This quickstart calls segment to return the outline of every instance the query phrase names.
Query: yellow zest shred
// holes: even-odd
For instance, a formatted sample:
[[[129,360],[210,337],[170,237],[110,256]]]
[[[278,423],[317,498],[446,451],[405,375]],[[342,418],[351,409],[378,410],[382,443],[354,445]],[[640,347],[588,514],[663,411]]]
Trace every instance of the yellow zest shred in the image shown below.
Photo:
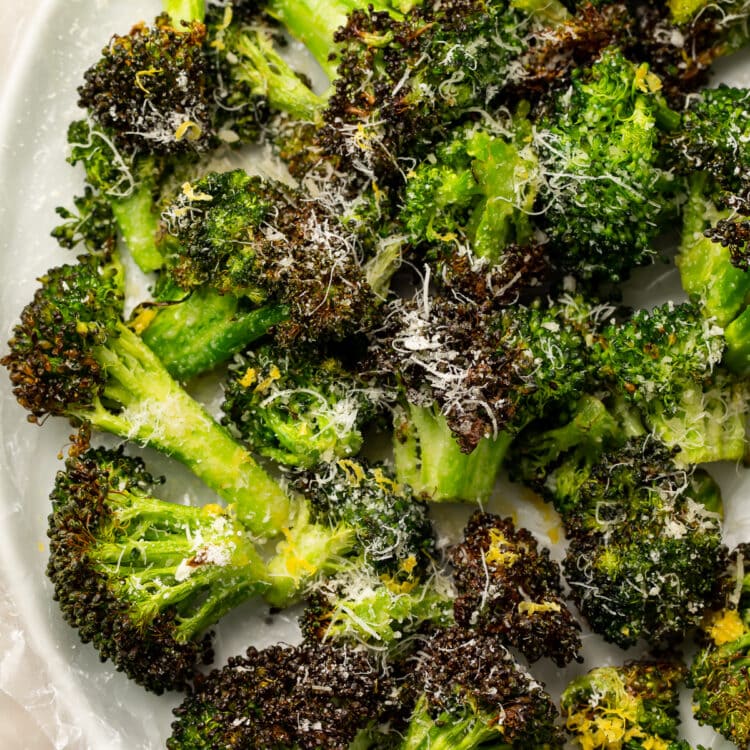
[[[198,124],[191,120],[186,120],[178,126],[174,134],[175,140],[180,141],[186,138],[189,141],[196,141],[201,137],[202,129]]]
[[[194,188],[190,182],[186,182],[181,185],[182,192],[190,201],[212,201],[213,197],[206,193],[195,192]]]
[[[148,88],[147,89],[142,80],[143,78],[155,76],[163,72],[162,69],[158,69],[153,67],[146,70],[142,70],[138,71],[135,75],[135,82],[138,87],[147,94],[151,93]]]
[[[342,459],[337,462],[339,467],[343,469],[347,476],[347,480],[353,484],[358,485],[364,480],[365,476],[364,471],[359,463],[350,459]]]
[[[257,379],[257,372],[253,367],[249,367],[243,376],[237,381],[239,385],[244,388],[248,388],[254,384]]]
[[[129,326],[134,332],[140,336],[150,325],[157,315],[157,310],[151,307],[141,309],[138,314],[130,321]]]
[[[497,528],[490,531],[490,545],[485,555],[485,561],[489,564],[498,563],[505,566],[512,566],[519,558],[519,553],[502,548],[510,543]]]
[[[255,387],[255,393],[263,393],[269,389],[273,382],[281,378],[281,373],[279,369],[276,365],[271,365],[268,376]]]
[[[704,628],[713,641],[716,646],[721,646],[737,639],[745,633],[745,626],[739,614],[736,610],[730,610],[728,609],[711,615],[708,623]]]
[[[551,601],[537,602],[527,601],[523,601],[518,604],[517,609],[520,615],[532,615],[537,613],[554,612],[561,612],[561,607],[559,603]]]

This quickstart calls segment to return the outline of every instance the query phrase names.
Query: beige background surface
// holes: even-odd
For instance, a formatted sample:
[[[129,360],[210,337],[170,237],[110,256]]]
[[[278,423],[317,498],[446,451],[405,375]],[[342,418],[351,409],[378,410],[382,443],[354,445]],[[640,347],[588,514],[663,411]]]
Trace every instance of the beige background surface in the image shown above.
[[[42,0],[0,0],[0,86],[4,87],[12,73],[14,58],[23,37],[25,30],[32,21],[35,12],[42,4]],[[35,721],[20,705],[0,689],[0,747],[9,750],[52,750],[53,746],[38,728]],[[3,588],[0,580],[0,653],[9,653],[14,645],[11,636],[14,613],[12,604]],[[0,148],[5,148],[7,144],[0,144]],[[33,666],[29,664],[28,669],[32,670]]]

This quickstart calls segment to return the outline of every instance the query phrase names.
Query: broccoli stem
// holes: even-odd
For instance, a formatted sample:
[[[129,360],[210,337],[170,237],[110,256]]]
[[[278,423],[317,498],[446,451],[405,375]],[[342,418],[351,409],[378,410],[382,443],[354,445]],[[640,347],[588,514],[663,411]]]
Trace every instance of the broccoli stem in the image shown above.
[[[103,365],[108,377],[102,396],[92,410],[82,408],[73,414],[95,427],[158,449],[184,463],[203,481],[226,501],[236,506],[237,515],[253,533],[263,536],[276,534],[288,521],[290,510],[289,500],[281,488],[227,432],[172,378],[156,356],[135,333],[122,324],[118,324],[118,335],[111,338],[106,345],[95,348],[97,360]],[[112,403],[116,408],[107,408]]]
[[[409,403],[408,412],[401,422],[396,424],[393,443],[397,478],[412,487],[416,493],[426,495],[435,502],[458,500],[477,502],[486,500],[492,492],[497,474],[513,438],[505,431],[492,438],[483,438],[469,455],[462,452],[444,417],[433,408],[419,407]]]
[[[244,30],[236,41],[234,51],[238,57],[236,67],[238,80],[246,82],[253,93],[265,97],[272,108],[290,114],[297,120],[310,121],[315,120],[326,104],[327,97],[315,94],[303,81],[283,58],[275,51],[272,39],[261,31],[251,32]]]
[[[206,13],[205,0],[163,0],[163,9],[171,17],[174,24],[178,27],[181,22],[203,21]]]
[[[427,699],[423,696],[419,700],[412,715],[406,736],[398,750],[472,750],[487,743],[486,747],[495,750],[502,750],[512,746],[501,742],[502,734],[496,723],[490,720],[490,717],[474,716],[466,718],[456,718],[446,711],[435,719],[430,718],[427,706]]]
[[[110,199],[112,211],[124,241],[138,267],[146,273],[158,270],[164,263],[164,259],[157,246],[156,239],[159,233],[159,216],[154,210],[153,196],[150,185],[143,185],[133,190],[126,198]]]
[[[281,305],[270,305],[251,310],[243,310],[241,300],[229,294],[223,295],[209,288],[197,290],[181,301],[159,308],[142,333],[141,337],[175,379],[184,381],[210,370],[229,359],[248,345],[267,333],[271,327],[285,320],[288,316],[288,309]],[[145,312],[146,319],[154,308]]]

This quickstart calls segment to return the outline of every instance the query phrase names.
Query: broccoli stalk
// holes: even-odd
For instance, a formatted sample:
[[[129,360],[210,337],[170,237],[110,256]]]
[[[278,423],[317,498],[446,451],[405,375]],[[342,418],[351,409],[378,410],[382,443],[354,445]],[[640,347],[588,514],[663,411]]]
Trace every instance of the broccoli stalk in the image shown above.
[[[255,308],[231,294],[221,294],[207,287],[198,289],[178,301],[142,305],[135,313],[130,325],[157,356],[173,378],[180,381],[186,381],[219,365],[287,319],[289,310],[284,306],[271,304]]]
[[[290,501],[280,488],[241,446],[171,377],[154,353],[121,321],[122,283],[120,264],[113,258],[80,257],[78,265],[53,268],[44,278],[31,303],[25,308],[10,344],[10,353],[1,361],[9,370],[16,397],[36,421],[48,414],[64,416],[107,432],[151,446],[181,461],[226,501],[235,505],[238,516],[258,535],[277,534],[290,517]]]
[[[160,500],[150,494],[153,481],[140,460],[124,456],[121,451],[99,449],[72,456],[57,476],[52,496],[53,511],[49,518],[50,558],[47,571],[65,619],[77,629],[83,642],[93,641],[103,660],[108,658],[127,675],[154,692],[183,688],[191,682],[199,662],[210,659],[210,637],[202,634],[237,604],[270,588],[265,566],[254,546],[250,533],[230,512],[214,504],[201,507],[185,506]]]
[[[170,17],[175,26],[179,28],[182,22],[189,23],[196,21],[203,22],[206,12],[206,4],[205,0],[163,0],[163,9]]]

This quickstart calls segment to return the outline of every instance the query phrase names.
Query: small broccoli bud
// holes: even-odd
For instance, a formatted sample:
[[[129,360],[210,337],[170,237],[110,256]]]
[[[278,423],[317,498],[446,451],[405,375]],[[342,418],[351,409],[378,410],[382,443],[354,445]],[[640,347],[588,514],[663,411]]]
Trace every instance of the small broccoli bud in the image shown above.
[[[456,585],[455,620],[462,627],[476,627],[480,632],[498,635],[502,642],[517,648],[531,663],[545,656],[553,659],[558,666],[563,666],[577,656],[581,647],[580,628],[563,602],[559,566],[549,559],[549,550],[539,550],[536,539],[526,529],[515,529],[512,520],[478,512],[471,518],[464,532],[465,540],[453,549],[451,555]]]

